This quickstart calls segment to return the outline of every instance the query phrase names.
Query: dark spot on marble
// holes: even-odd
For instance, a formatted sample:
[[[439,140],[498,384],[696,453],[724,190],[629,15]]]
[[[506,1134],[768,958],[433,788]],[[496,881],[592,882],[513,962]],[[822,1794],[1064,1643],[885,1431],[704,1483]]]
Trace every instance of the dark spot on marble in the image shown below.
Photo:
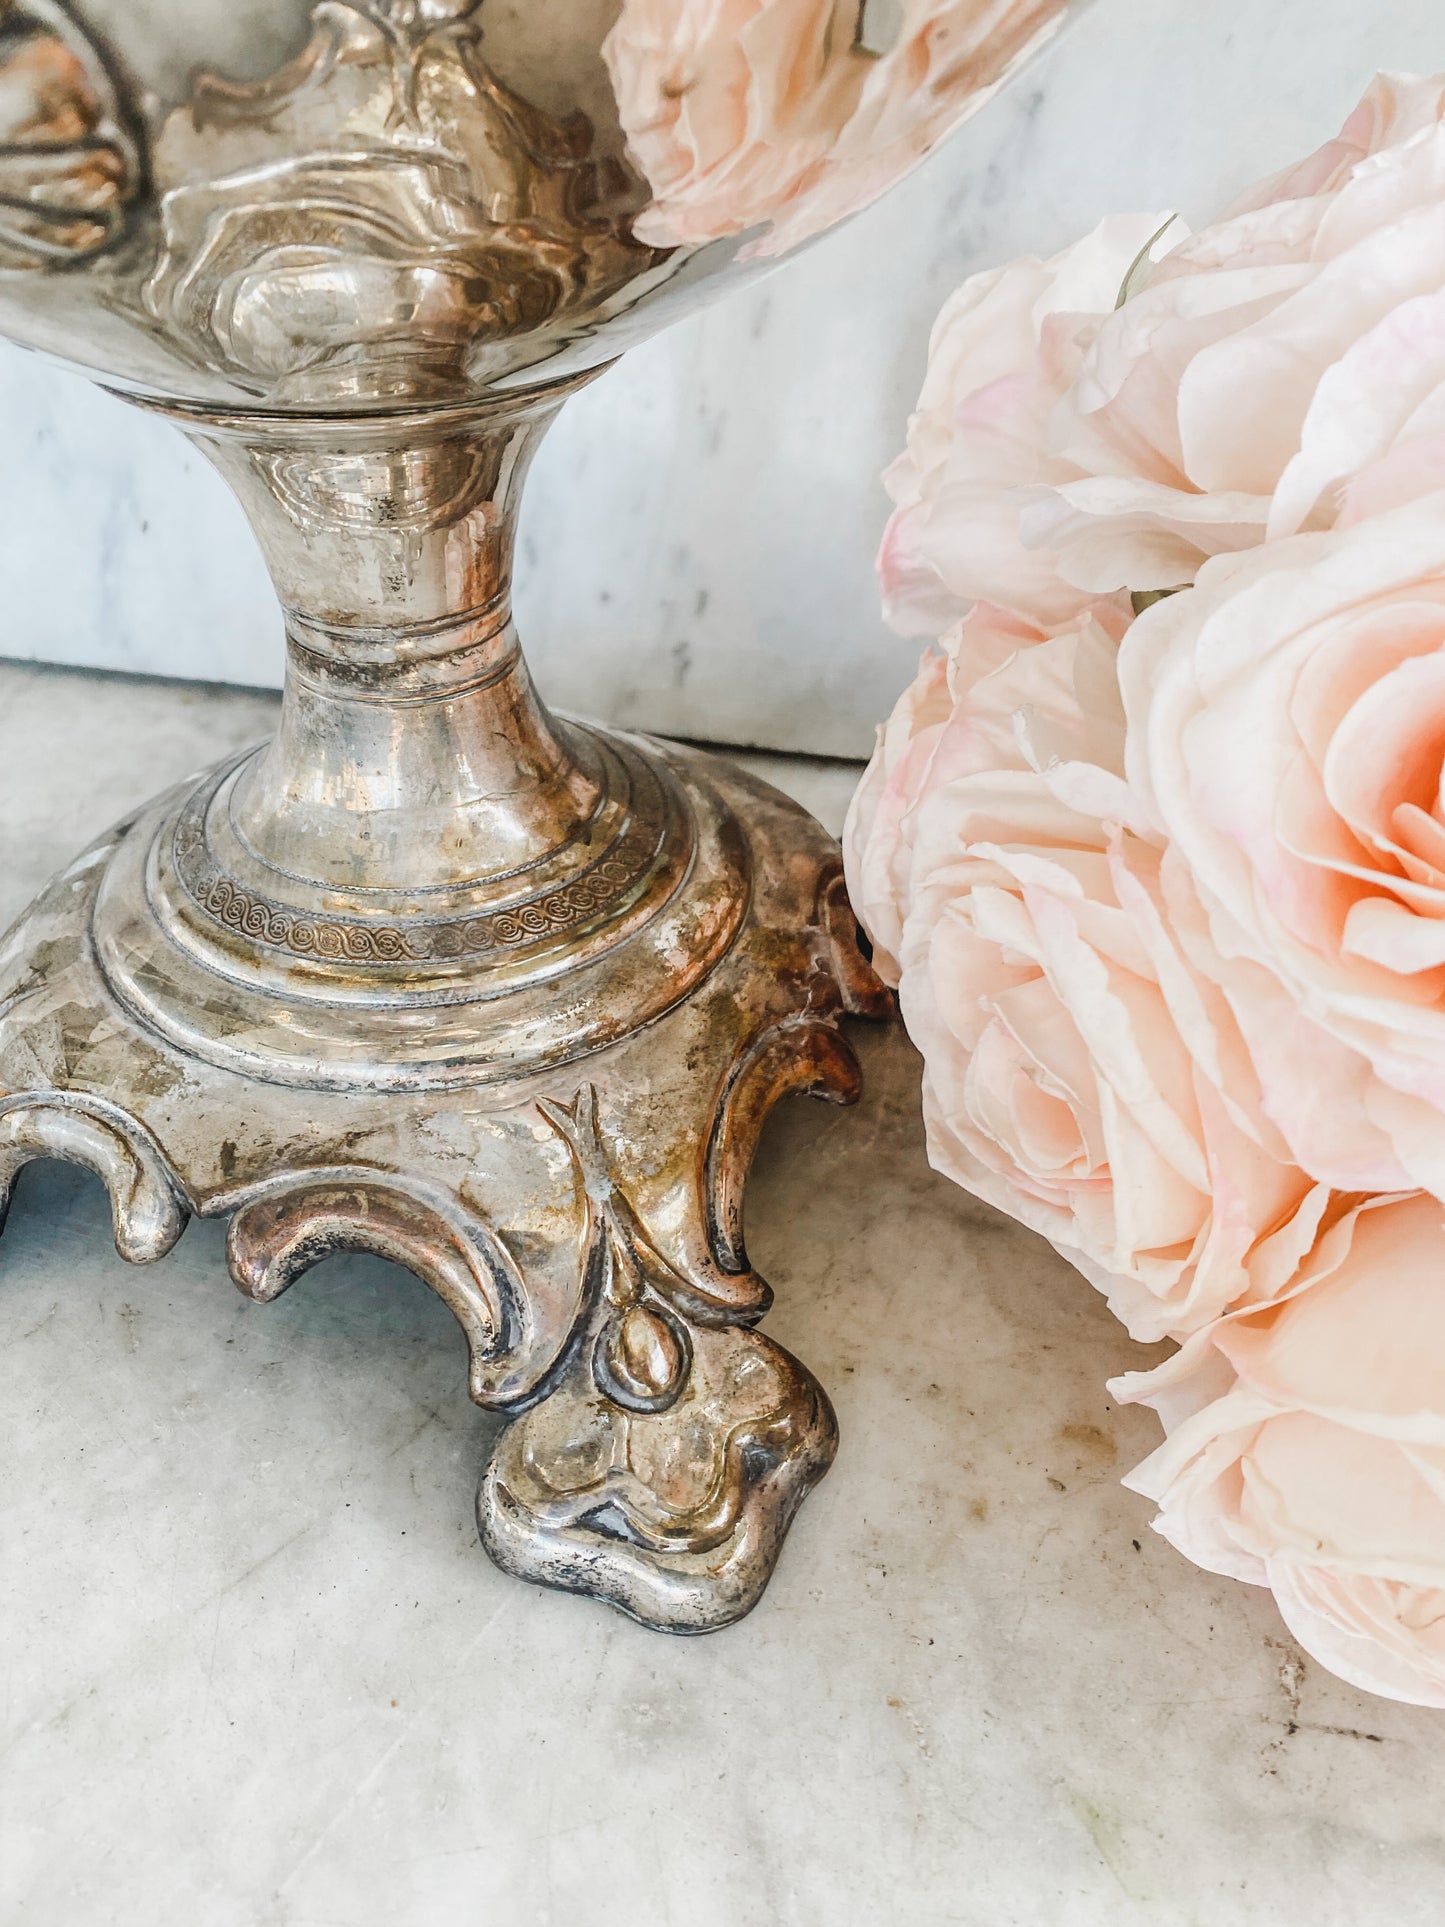
[[[1090,1463],[1099,1466],[1111,1465],[1117,1459],[1117,1446],[1113,1438],[1096,1424],[1074,1421],[1060,1426],[1057,1433],[1060,1441],[1075,1447],[1079,1455],[1079,1470]]]

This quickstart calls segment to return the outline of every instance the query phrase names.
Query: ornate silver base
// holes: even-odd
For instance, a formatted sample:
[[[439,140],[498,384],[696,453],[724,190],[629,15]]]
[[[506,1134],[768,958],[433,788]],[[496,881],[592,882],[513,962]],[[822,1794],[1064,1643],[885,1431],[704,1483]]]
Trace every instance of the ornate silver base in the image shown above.
[[[857,952],[835,847],[803,810],[717,759],[567,728],[562,730],[604,801],[592,811],[597,845],[541,897],[511,881],[512,906],[427,918],[425,902],[303,916],[236,877],[249,864],[234,766],[183,787],[104,840],[55,881],[0,945],[0,1217],[16,1171],[33,1157],[63,1157],[98,1171],[110,1189],[119,1252],[136,1264],[164,1257],[193,1215],[230,1218],[230,1271],[244,1293],[268,1302],[333,1251],[377,1252],[414,1270],[452,1309],[468,1339],[472,1398],[511,1416],[483,1476],[478,1504],[483,1545],[517,1577],[597,1596],[650,1626],[690,1634],[730,1624],[758,1601],[797,1506],[832,1461],[837,1431],[827,1396],[800,1363],[754,1330],[772,1296],[744,1253],[741,1195],[766,1112],[791,1091],[852,1102],[858,1066],[838,1026],[845,1013],[882,1015],[888,999]]]

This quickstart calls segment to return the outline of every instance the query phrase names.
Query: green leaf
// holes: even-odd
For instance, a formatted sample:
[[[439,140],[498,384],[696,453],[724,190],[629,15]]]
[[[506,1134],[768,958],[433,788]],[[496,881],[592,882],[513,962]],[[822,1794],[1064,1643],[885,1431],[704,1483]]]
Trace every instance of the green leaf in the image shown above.
[[[1151,251],[1157,243],[1180,218],[1176,213],[1171,213],[1154,233],[1149,237],[1131,263],[1122,281],[1115,305],[1116,312],[1124,306],[1147,282]]]

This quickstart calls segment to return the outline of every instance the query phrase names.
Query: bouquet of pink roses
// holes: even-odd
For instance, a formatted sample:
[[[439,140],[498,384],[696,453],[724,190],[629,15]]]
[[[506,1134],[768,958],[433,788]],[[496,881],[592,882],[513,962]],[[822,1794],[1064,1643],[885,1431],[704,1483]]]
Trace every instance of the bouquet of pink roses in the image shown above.
[[[1300,1643],[1339,1674],[1380,1694],[1445,1707],[1445,81],[1380,76],[1336,139],[1194,236],[1158,213],[1111,221],[1051,262],[1029,260],[970,279],[940,315],[907,451],[887,477],[896,505],[880,561],[890,620],[934,641],[881,738],[850,818],[847,855],[853,898],[923,1056],[930,1154],[940,1170],[1042,1233],[1090,1279],[1136,1338],[1180,1341],[1169,1362],[1114,1389],[1159,1411],[1167,1441],[1129,1480],[1159,1504],[1158,1530],[1207,1568],[1269,1586]]]

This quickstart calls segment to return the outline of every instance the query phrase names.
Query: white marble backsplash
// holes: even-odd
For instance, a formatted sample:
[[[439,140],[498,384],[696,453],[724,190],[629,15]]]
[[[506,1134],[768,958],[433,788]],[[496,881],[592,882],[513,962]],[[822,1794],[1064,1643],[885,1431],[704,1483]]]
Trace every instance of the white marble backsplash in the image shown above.
[[[1119,208],[1173,206],[1199,219],[1240,186],[1333,132],[1375,67],[1445,67],[1445,9],[1431,0],[1099,0],[1043,59],[888,200],[773,278],[649,343],[572,404],[540,455],[524,523],[518,603],[531,653],[547,692],[561,705],[687,736],[848,756],[866,751],[874,723],[912,671],[914,648],[891,637],[880,622],[870,563],[887,509],[877,475],[899,445],[934,312],[965,273],[1024,251],[1051,251]],[[245,684],[273,685],[282,667],[279,622],[253,542],[222,484],[172,430],[27,355],[0,349],[0,655]]]

